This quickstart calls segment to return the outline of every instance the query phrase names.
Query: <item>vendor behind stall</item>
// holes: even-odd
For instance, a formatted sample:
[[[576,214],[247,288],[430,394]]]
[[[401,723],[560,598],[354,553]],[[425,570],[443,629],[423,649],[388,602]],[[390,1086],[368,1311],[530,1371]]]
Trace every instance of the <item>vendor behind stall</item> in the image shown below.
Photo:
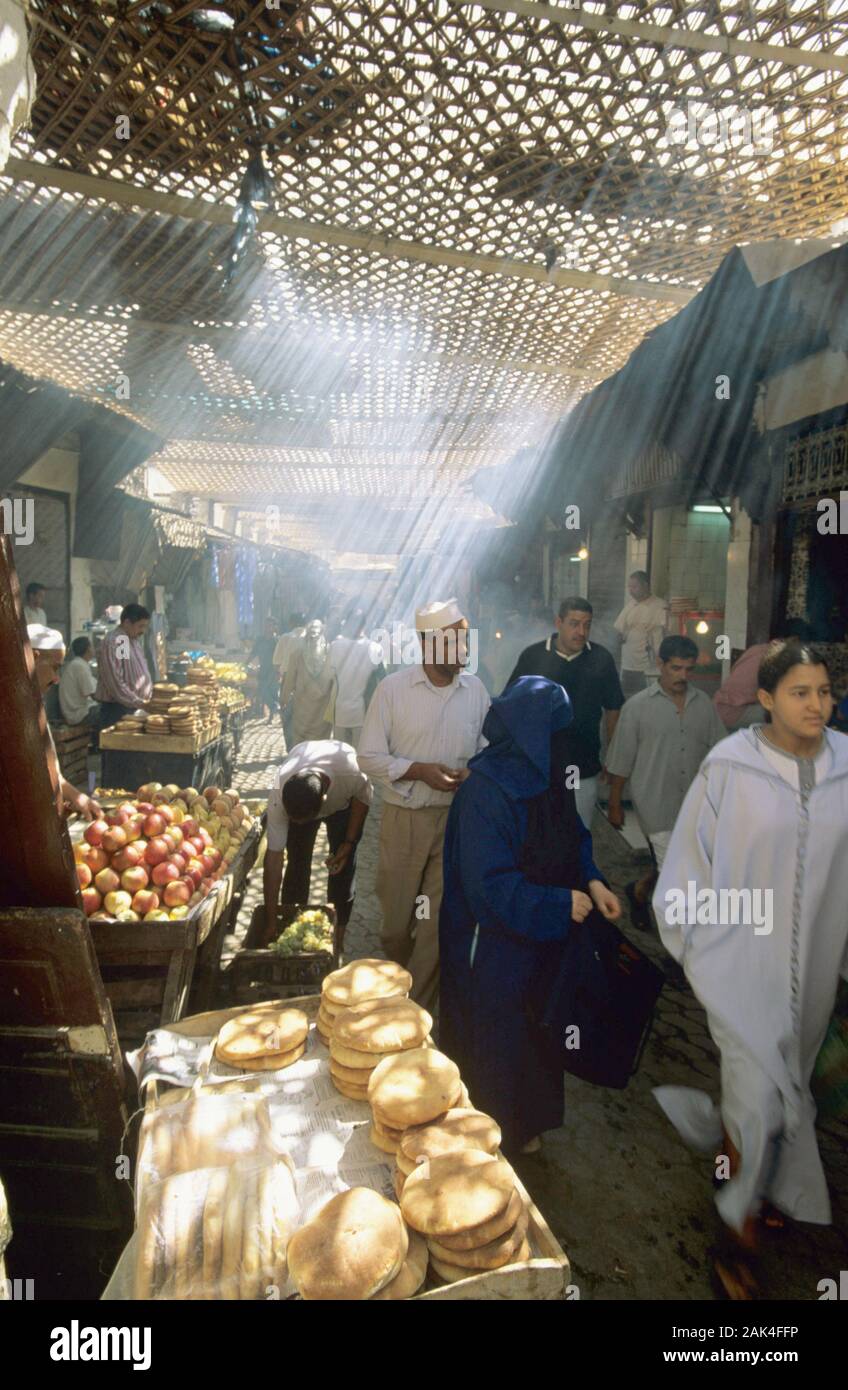
[[[60,671],[65,655],[64,640],[60,632],[40,624],[30,624],[27,629],[29,641],[34,655],[36,675],[42,698],[52,686],[59,684]],[[64,802],[71,809],[91,820],[101,815],[101,808],[95,800],[77,789],[63,777],[52,734],[48,725],[48,736],[53,747],[60,787]]]
[[[142,606],[133,602],[122,609],[118,626],[103,639],[98,658],[98,680],[96,697],[101,703],[101,727],[108,727],[149,701],[152,694],[152,681],[142,645],[142,638],[150,623],[150,612]]]
[[[309,902],[312,852],[320,822],[326,825],[330,852],[328,897],[337,912],[340,947],[354,901],[356,850],[373,796],[373,788],[367,776],[359,769],[354,748],[337,740],[309,740],[296,745],[283,762],[269,800],[267,818],[267,845],[263,877],[265,920],[264,939],[257,945],[266,945],[278,935],[276,912],[282,878],[282,902],[305,905]],[[282,876],[284,849],[288,855],[284,880]]]

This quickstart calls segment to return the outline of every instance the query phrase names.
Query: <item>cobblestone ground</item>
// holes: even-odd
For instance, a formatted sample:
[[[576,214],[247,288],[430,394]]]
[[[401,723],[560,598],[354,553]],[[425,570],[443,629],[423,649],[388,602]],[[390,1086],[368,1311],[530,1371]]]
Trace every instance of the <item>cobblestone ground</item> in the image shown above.
[[[717,1054],[707,1031],[704,1014],[682,977],[671,978],[663,990],[640,1071],[624,1092],[609,1091],[567,1077],[565,1126],[546,1135],[541,1155],[519,1161],[521,1176],[569,1257],[581,1299],[710,1299],[712,1295],[707,1252],[719,1228],[711,1190],[712,1163],[684,1146],[652,1098],[651,1089],[658,1084],[685,1084],[718,1094]],[[833,1227],[795,1226],[773,1237],[763,1252],[762,1276],[767,1298],[815,1300],[819,1281],[848,1268],[848,1124],[833,1123],[819,1128],[819,1142],[833,1200]],[[346,937],[346,956],[379,955],[379,906],[373,893],[380,811],[377,804],[368,819],[359,854],[357,899]],[[244,741],[236,785],[243,794],[265,795],[284,749],[281,728],[252,723]],[[596,860],[624,903],[624,884],[640,874],[646,862],[597,813],[593,827]],[[234,935],[227,940],[225,959],[238,947],[254,904],[261,899],[261,873],[255,871]],[[657,938],[633,931],[626,916],[622,925],[632,940],[666,970],[670,963]],[[328,851],[322,830],[316,848],[312,901],[323,901],[327,875],[321,862]]]

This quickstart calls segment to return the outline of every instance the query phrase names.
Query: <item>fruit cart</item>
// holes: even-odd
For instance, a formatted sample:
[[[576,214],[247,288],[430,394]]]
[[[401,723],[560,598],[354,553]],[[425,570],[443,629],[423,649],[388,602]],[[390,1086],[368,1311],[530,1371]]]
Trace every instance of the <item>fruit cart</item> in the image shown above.
[[[175,1022],[184,1016],[194,986],[197,1002],[208,1003],[215,987],[223,939],[256,858],[262,831],[256,824],[243,843],[228,872],[183,919],[139,922],[89,920],[89,926],[107,997],[111,1003],[120,1042],[124,1049],[140,1045],[149,1029]]]

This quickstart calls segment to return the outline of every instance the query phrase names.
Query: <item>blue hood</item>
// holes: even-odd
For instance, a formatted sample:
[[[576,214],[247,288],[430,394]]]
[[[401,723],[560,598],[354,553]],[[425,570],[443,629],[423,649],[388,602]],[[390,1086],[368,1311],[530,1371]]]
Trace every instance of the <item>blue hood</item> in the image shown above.
[[[544,792],[550,784],[550,740],[552,734],[569,726],[574,718],[568,695],[560,685],[540,676],[524,676],[513,682],[502,696],[494,699],[487,714],[482,731],[489,745],[469,761],[469,767],[477,773],[493,780],[509,796],[516,799],[532,798]]]

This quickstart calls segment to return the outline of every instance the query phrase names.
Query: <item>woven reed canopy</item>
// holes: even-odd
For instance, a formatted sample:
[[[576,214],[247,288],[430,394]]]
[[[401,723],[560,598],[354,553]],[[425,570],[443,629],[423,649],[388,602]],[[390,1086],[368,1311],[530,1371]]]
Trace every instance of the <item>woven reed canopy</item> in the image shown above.
[[[251,508],[279,507],[281,538],[292,544],[299,520],[345,550],[357,548],[338,526],[349,499],[374,499],[386,514],[424,507],[471,519],[491,515],[466,486],[476,469],[501,463],[522,446],[543,446],[557,420],[703,285],[733,244],[779,237],[841,240],[848,211],[848,0],[715,0],[545,6],[527,0],[332,0],[328,3],[29,0],[32,55],[38,82],[30,130],[17,141],[0,185],[0,358],[126,414],[170,441],[153,463],[176,490]],[[234,218],[249,205],[242,254],[232,266]]]

